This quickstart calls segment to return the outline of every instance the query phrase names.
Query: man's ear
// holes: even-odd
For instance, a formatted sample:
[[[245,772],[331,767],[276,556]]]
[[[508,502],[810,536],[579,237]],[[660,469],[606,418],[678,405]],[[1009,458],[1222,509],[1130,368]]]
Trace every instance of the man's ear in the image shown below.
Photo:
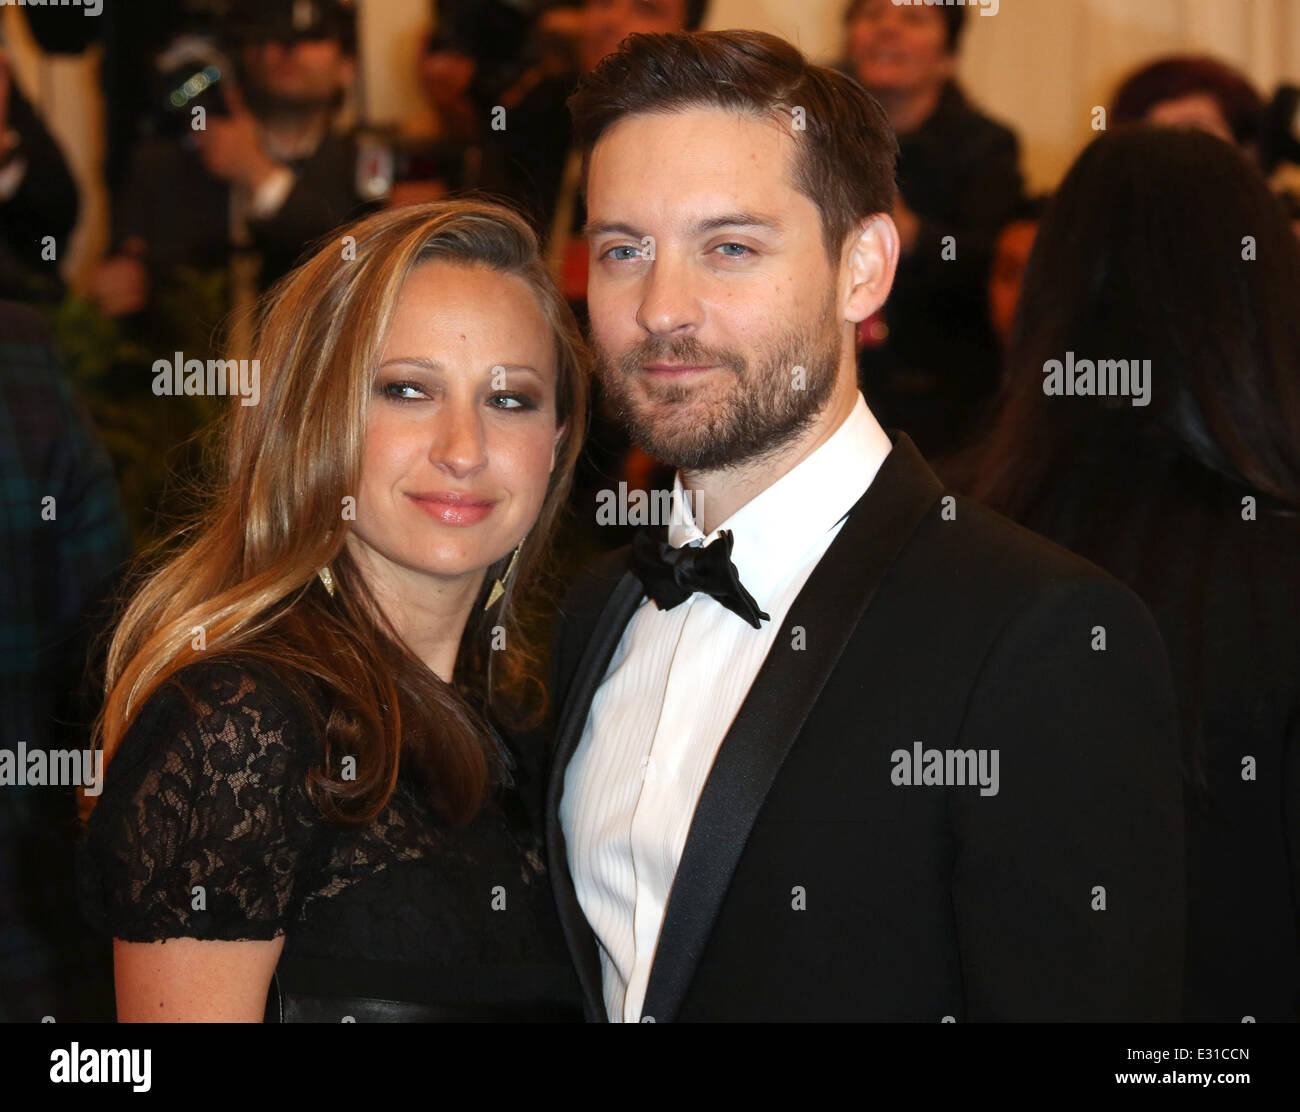
[[[889,214],[877,213],[860,222],[854,237],[847,246],[845,253],[843,291],[843,320],[855,323],[865,320],[883,305],[892,287],[900,252],[900,237],[896,226]]]

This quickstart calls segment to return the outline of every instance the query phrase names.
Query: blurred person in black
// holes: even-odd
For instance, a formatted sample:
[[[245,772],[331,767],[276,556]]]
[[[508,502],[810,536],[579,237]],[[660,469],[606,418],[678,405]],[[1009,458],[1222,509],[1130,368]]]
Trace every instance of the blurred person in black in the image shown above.
[[[58,300],[62,287],[58,265],[64,256],[78,212],[78,192],[61,151],[14,82],[5,54],[0,48],[0,297],[12,300]]]
[[[1023,283],[1023,278],[1047,201],[1047,197],[1033,197],[1022,200],[1008,217],[995,239],[990,271],[988,293],[990,321],[1001,349],[1005,351],[1008,346]]]
[[[232,301],[237,307],[287,272],[308,246],[335,227],[368,208],[375,199],[360,191],[357,142],[336,129],[337,116],[355,76],[355,18],[350,5],[337,0],[238,0],[230,24],[237,84],[226,75],[218,83],[202,129],[193,128],[190,107],[182,109],[183,136],[144,140],[133,153],[128,181],[115,213],[115,254],[101,265],[92,285],[97,302],[111,316],[135,313],[148,305],[152,291],[173,280],[179,267],[232,268]]]
[[[153,106],[152,57],[179,33],[209,30],[226,17],[231,0],[132,0],[104,4],[94,19],[70,18],[65,6],[25,6],[22,13],[38,46],[48,55],[76,56],[96,44],[100,52],[96,68],[103,95],[104,174],[111,194],[119,192],[125,179],[130,150],[149,129]]]
[[[438,200],[454,192],[482,186],[485,113],[469,92],[477,74],[476,60],[464,45],[440,27],[424,36],[416,61],[416,74],[423,100],[410,109],[392,140],[393,180],[385,204],[395,207]]]
[[[1283,213],[1253,165],[1233,147],[1194,129],[1135,126],[1104,134],[1083,152],[1045,214],[1026,274],[1000,406],[983,441],[946,468],[950,483],[1126,580],[1156,616],[1172,662],[1183,717],[1188,899],[1185,1016],[1189,1021],[1300,1020],[1300,526],[1300,251]],[[1046,395],[1045,386],[1070,351],[1079,360],[1149,360],[1147,405],[1124,396]]]
[[[111,960],[79,932],[71,914],[75,803],[72,785],[35,783],[18,771],[20,754],[89,748],[94,683],[87,675],[87,658],[130,548],[113,470],[63,374],[47,328],[33,308],[0,301],[0,562],[0,800],[0,1022],[37,1022],[49,1014],[57,1021],[111,1018]]]
[[[961,442],[979,405],[997,389],[997,346],[988,323],[986,288],[994,237],[1022,196],[1018,143],[1014,133],[972,107],[953,77],[966,8],[900,6],[888,0],[852,0],[845,13],[846,53],[845,71],[859,80],[884,108],[899,139],[898,196],[893,214],[901,238],[902,254],[893,291],[883,311],[860,328],[859,377],[868,403],[884,423],[905,429],[925,455],[942,455]]]
[[[498,164],[503,175],[498,190],[530,218],[543,236],[548,268],[580,321],[585,322],[589,248],[582,231],[587,216],[581,193],[581,153],[574,144],[567,100],[581,75],[589,73],[630,34],[697,30],[707,16],[707,0],[585,0],[576,21],[576,42],[551,29],[564,23],[557,17],[539,24],[552,47],[500,97],[505,111],[505,129],[495,133],[500,149]],[[649,489],[671,483],[672,472],[631,444],[624,430],[604,413],[599,384],[595,383],[591,426],[575,476],[572,500],[576,515],[561,539],[562,562],[576,568],[597,551],[627,543],[632,527],[596,527],[596,493],[626,481],[630,489]]]
[[[546,240],[549,266],[567,299],[579,310],[585,301],[588,247],[580,232],[586,217],[579,194],[580,153],[575,149],[566,101],[581,75],[588,73],[629,34],[698,30],[707,12],[707,0],[587,0],[581,7],[577,42],[565,44],[564,36],[552,34],[547,40],[556,45],[500,97],[506,111],[504,128],[497,133],[502,150],[503,178],[500,191],[531,218]]]
[[[501,172],[495,161],[501,145],[492,141],[493,109],[502,89],[513,84],[530,64],[525,50],[533,17],[529,10],[497,0],[443,0],[435,4],[434,29],[422,38],[416,62],[416,75],[423,98],[408,110],[394,143],[394,184],[386,202],[391,207],[437,199],[450,193],[476,189],[495,190],[500,184]]]

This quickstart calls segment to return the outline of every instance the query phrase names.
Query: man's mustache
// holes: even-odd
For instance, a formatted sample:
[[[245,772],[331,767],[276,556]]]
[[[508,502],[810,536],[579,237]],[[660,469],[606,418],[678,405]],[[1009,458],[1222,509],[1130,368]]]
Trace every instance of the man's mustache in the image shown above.
[[[610,362],[623,375],[632,375],[647,364],[660,363],[675,363],[687,365],[713,365],[726,367],[738,373],[744,373],[746,360],[736,352],[709,348],[693,340],[673,341],[651,341],[640,344]]]

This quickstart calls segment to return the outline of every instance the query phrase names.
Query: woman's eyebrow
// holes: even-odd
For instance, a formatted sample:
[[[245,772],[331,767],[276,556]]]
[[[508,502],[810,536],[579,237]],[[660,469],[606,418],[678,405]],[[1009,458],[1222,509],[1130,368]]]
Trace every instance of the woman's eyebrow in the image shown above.
[[[439,361],[423,357],[413,356],[411,357],[393,357],[380,364],[380,369],[396,365],[402,365],[411,366],[433,372],[441,372],[446,370],[445,365]],[[505,372],[526,372],[541,378],[541,373],[531,366],[522,364],[506,363],[500,363],[487,366],[484,371],[490,374],[495,373],[499,369]]]

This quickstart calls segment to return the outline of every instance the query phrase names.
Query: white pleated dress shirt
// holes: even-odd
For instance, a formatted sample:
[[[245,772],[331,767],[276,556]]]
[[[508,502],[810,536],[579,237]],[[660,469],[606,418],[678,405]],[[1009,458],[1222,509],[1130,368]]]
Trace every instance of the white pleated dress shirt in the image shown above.
[[[713,541],[723,528],[734,533],[733,559],[742,583],[769,617],[758,630],[708,595],[698,593],[667,612],[645,598],[628,624],[595,695],[582,737],[566,771],[560,814],[576,895],[599,944],[605,1005],[610,1021],[639,1021],[668,899],[698,801],[720,746],[777,636],[792,636],[783,626],[787,611],[842,526],[846,514],[868,488],[892,446],[860,394],[853,412],[821,446],[706,537],[696,526],[677,476],[668,539],[672,546]]]

